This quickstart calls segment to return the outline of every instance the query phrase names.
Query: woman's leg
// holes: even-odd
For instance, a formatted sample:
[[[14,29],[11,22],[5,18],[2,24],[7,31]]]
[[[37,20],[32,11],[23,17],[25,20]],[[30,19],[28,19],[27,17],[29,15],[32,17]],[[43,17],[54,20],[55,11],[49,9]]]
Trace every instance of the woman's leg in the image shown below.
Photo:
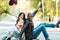
[[[10,35],[10,31],[8,30],[4,36],[3,35],[2,40],[7,40],[8,36]]]
[[[33,38],[36,39],[39,35],[42,30],[43,33],[45,38],[48,38],[49,37],[47,32],[44,26],[45,25],[40,25],[38,28],[38,26],[34,29],[33,34]]]
[[[2,40],[6,40],[7,37],[3,37]]]
[[[55,28],[56,25],[52,23],[48,23],[44,22],[46,23],[41,23],[37,26],[39,27],[41,25],[45,25],[43,26],[47,27]]]

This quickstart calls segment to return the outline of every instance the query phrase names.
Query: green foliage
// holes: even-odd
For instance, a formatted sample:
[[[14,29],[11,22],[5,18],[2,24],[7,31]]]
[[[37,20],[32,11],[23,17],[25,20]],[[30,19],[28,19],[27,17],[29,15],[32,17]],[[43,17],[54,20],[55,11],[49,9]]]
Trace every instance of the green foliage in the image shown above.
[[[6,11],[8,4],[7,5],[7,0],[2,1],[4,0],[0,0],[0,17],[5,17],[6,15]]]
[[[12,16],[13,12],[13,9],[9,6],[8,1],[9,0],[0,0],[0,19],[2,16],[2,18],[6,16],[6,14],[11,14]]]
[[[39,2],[42,2],[42,0],[37,0],[39,1],[35,0],[30,0],[31,5],[31,9],[37,8]],[[46,5],[47,0],[44,0],[44,16],[48,15],[47,14],[47,10]],[[41,12],[43,12],[42,9],[41,7],[38,13]]]
[[[32,9],[37,7],[38,3],[42,1],[40,0],[36,1],[38,0],[30,0],[31,7]]]
[[[59,15],[58,16],[60,17],[60,0],[59,0],[58,7],[58,13]]]
[[[12,15],[14,13],[13,10],[14,12],[13,8],[10,7],[8,3],[10,1],[8,0],[0,0],[0,18],[1,16],[4,17],[7,15],[5,14],[11,14]],[[42,2],[42,0],[27,0],[25,1],[30,1],[30,7],[33,11],[34,8],[37,8],[39,2]],[[46,9],[50,9],[46,7],[47,2],[50,2],[48,0],[44,0],[44,16],[47,16],[47,13],[50,11]],[[56,2],[54,2],[51,0],[50,0],[51,2],[51,4],[48,4],[52,6],[50,7],[53,7],[54,11],[53,12],[53,16],[57,15],[56,14]],[[59,0],[58,7],[58,12],[60,18],[60,0]],[[38,12],[39,15],[41,11],[42,13],[42,7]],[[19,9],[18,12],[21,12],[19,10],[21,9]],[[48,5],[47,5],[47,6],[48,6]]]
[[[1,16],[1,18],[6,17],[6,13],[3,13]]]

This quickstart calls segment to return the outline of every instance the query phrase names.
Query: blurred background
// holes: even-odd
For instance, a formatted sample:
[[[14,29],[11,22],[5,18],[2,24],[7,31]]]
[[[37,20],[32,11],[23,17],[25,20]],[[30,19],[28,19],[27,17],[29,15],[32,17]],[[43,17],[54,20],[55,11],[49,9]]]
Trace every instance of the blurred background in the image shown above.
[[[1,40],[1,39],[7,31],[9,29],[13,27],[15,27],[16,19],[18,15],[20,12],[24,12],[26,15],[28,12],[32,12],[35,8],[36,9],[40,1],[41,3],[42,1],[42,8],[40,8],[34,18],[33,17],[34,23],[35,28],[39,23],[44,22],[54,23],[55,24],[59,19],[60,21],[60,0],[17,0],[17,3],[12,5],[9,5],[9,1],[11,0],[0,0],[0,36],[1,34],[0,39]],[[53,40],[60,40],[60,28],[46,28],[50,36],[50,39]],[[42,34],[40,34],[38,38],[40,40],[44,40],[44,38]],[[15,0],[15,2],[16,2],[16,1]]]
[[[23,12],[28,13],[28,12],[33,10],[33,9],[37,8],[39,2],[42,2],[43,6],[43,7],[39,9],[38,13],[36,15],[41,21],[44,17],[44,21],[52,22],[54,19],[54,18],[58,19],[56,18],[60,19],[60,0],[37,0],[39,1],[35,0],[17,0],[17,4],[15,5],[11,5],[13,6],[9,5],[9,1],[11,0],[0,0],[0,20],[1,20],[7,16],[7,14],[14,16],[15,16],[21,12]],[[49,21],[49,19],[50,19],[50,20]]]

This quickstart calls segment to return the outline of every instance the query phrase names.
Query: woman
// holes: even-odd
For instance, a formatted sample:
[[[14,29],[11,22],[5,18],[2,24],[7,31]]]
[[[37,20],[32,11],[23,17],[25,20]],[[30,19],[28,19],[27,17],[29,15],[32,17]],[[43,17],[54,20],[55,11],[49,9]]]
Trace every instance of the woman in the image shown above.
[[[26,20],[25,19],[25,15],[22,11],[18,16],[17,18],[16,25],[20,19]]]
[[[22,11],[18,16],[18,18],[16,22],[16,27],[12,28],[12,30],[9,30],[2,39],[3,40],[11,40],[12,37],[14,37],[18,39],[20,34],[21,28],[22,28],[24,24],[25,15]]]

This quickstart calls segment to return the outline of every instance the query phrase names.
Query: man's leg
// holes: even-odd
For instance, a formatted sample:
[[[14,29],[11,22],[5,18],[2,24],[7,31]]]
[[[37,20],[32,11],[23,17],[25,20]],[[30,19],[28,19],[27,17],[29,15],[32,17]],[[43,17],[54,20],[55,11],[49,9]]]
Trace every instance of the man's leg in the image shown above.
[[[46,27],[56,28],[55,27],[56,25],[52,23],[48,23],[44,22],[46,23],[41,23],[37,26],[44,25]]]
[[[34,29],[33,34],[33,38],[36,39],[39,35],[42,30],[43,33],[45,38],[48,38],[48,34],[44,26],[42,25],[41,24],[38,28],[38,26]]]
[[[49,36],[45,27],[44,26],[43,24],[42,26],[42,31],[45,38],[48,38]]]

